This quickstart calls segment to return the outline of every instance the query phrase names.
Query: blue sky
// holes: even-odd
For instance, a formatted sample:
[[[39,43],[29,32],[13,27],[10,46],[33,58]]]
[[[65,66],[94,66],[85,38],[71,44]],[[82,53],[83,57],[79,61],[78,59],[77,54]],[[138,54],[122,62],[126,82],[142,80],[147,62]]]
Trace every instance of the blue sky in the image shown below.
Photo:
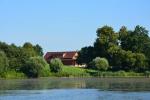
[[[84,46],[92,45],[95,40],[96,36],[96,29],[105,25],[109,25],[113,27],[115,31],[118,31],[120,27],[124,25],[130,29],[134,29],[135,25],[141,25],[145,27],[150,31],[150,0],[0,0],[0,41],[6,42],[10,44],[10,43],[14,43],[21,46],[25,42],[30,42],[34,44],[39,44],[44,48],[44,52],[49,51],[63,51],[78,50]]]

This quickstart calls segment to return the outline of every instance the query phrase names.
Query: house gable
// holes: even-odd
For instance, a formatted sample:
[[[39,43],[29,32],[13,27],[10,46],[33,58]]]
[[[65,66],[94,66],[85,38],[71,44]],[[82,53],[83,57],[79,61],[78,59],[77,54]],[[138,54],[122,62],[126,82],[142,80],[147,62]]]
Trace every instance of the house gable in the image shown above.
[[[64,65],[76,65],[77,64],[76,61],[78,55],[77,51],[68,51],[64,52],[47,52],[45,56],[44,57],[47,62],[48,62],[52,59],[54,58],[58,58],[61,59]]]

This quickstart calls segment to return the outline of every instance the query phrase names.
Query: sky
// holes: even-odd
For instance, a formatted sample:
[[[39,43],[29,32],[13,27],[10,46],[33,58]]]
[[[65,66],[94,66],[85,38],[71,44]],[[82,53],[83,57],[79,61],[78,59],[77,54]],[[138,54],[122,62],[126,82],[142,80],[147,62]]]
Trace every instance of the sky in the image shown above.
[[[147,30],[150,30],[150,0],[0,0],[0,41],[5,42],[9,44],[13,43],[19,46],[24,44],[26,42],[30,42],[34,44],[38,44],[42,46],[44,52],[51,51],[69,51],[80,50],[82,47],[92,45],[96,38],[96,29],[105,25],[108,25],[113,27],[115,31],[118,31],[121,26],[125,26],[129,29],[134,29],[135,26],[138,25],[144,26]]]

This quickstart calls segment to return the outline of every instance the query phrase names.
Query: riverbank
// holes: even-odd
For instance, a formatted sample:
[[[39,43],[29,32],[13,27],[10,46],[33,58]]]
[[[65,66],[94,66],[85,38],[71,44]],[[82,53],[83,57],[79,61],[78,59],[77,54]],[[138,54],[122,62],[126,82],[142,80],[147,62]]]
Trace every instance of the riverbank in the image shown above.
[[[48,77],[86,77],[84,78],[89,77],[97,77],[101,78],[108,77],[120,77],[124,78],[133,77],[144,77],[142,78],[146,77],[150,77],[150,73],[148,72],[142,73],[132,72],[118,71],[114,72],[110,71],[99,71],[90,69],[80,68],[73,66],[63,66],[62,69],[63,70],[57,73],[50,72]],[[24,73],[20,72],[13,71],[9,71],[7,72],[2,76],[1,77],[1,78],[6,79],[18,79],[27,78],[27,77]]]
[[[110,71],[99,71],[90,69],[80,68],[72,66],[63,66],[62,71],[58,73],[51,73],[51,76],[62,77],[149,77],[150,75],[150,73],[149,72],[143,73],[132,72],[118,71],[114,72]]]

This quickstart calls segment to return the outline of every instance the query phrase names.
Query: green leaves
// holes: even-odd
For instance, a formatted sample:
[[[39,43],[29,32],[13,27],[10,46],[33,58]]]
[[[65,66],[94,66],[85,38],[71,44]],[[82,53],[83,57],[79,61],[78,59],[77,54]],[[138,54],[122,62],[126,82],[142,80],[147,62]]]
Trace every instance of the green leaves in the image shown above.
[[[42,56],[43,54],[42,48],[38,45],[35,45],[35,46],[28,42],[23,45],[23,47],[16,46],[15,44],[8,45],[8,44],[1,42],[0,43],[0,68],[1,66],[0,70],[0,74],[6,71],[6,72],[11,71],[21,72],[23,67],[25,66],[26,62],[30,60],[31,57],[35,57]],[[35,72],[36,70],[34,69],[33,71]],[[29,70],[28,68],[27,70]]]
[[[43,59],[45,58],[39,57],[31,57],[31,58],[27,60],[25,64],[21,69],[21,71],[22,71],[29,77],[37,77],[48,76],[48,74],[50,71],[49,66],[45,60]]]
[[[49,63],[51,71],[57,73],[55,72],[60,72],[62,69],[63,64],[61,60],[59,58],[55,58],[50,60],[50,65]]]
[[[129,30],[124,26],[120,28],[119,32],[115,32],[112,27],[108,26],[104,26],[100,28],[97,29],[97,37],[95,43],[94,41],[94,46],[89,47],[94,49],[92,51],[92,52],[86,47],[81,49],[81,50],[79,53],[79,58],[82,58],[81,63],[83,63],[83,62],[89,65],[90,69],[91,68],[93,67],[90,65],[94,64],[91,62],[91,58],[99,57],[103,57],[108,59],[109,62],[112,69],[110,70],[118,70],[135,71],[142,72],[148,70],[150,70],[149,66],[150,64],[150,37],[148,36],[148,32],[144,27],[137,25],[134,30]],[[89,51],[91,52],[88,52]]]
[[[0,75],[1,75],[5,72],[7,71],[9,64],[8,59],[3,51],[0,51]]]
[[[103,26],[105,27],[99,28],[97,30],[97,37],[98,37],[101,44],[105,44],[112,43],[116,44],[117,42],[118,34],[114,32],[112,27],[107,26]]]
[[[93,67],[95,67],[95,69],[102,71],[106,71],[108,69],[109,65],[108,60],[105,58],[95,57],[97,58],[93,59],[92,63],[91,61]]]
[[[91,60],[92,62],[92,60],[94,56],[94,51],[93,53],[94,49],[94,48],[90,46],[88,47],[83,47],[78,53],[79,57],[78,55],[77,62],[80,64],[88,64]]]

